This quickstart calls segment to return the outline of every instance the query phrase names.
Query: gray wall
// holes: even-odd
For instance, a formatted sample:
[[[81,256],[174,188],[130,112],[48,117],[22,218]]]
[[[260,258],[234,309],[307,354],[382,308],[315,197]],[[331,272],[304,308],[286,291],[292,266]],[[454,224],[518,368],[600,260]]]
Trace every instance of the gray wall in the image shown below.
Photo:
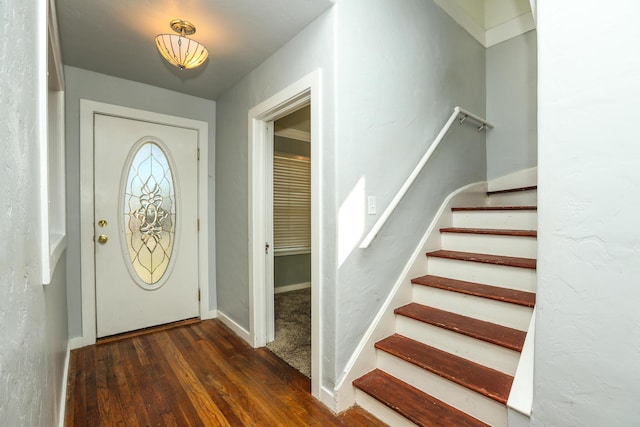
[[[365,215],[366,196],[377,196],[378,215],[387,206],[451,114],[454,106],[459,105],[481,116],[485,115],[485,49],[430,0],[348,0],[336,3],[337,59],[336,164],[338,210],[338,279],[336,285],[336,354],[334,377],[341,376],[348,360],[385,299],[431,220],[447,195],[458,187],[486,179],[485,136],[468,125],[456,126],[387,224],[367,250],[358,249],[359,244],[379,216]]]
[[[536,31],[534,30],[488,48],[486,52],[486,69],[487,117],[496,127],[487,134],[487,178],[492,179],[525,169],[537,166],[537,52]]]
[[[640,148],[638,133],[638,100],[640,96],[640,56],[630,50],[630,42],[640,39],[640,3],[628,0],[613,5],[575,0],[567,2],[542,2],[538,12],[539,84],[539,158],[538,177],[539,221],[538,276],[533,413],[531,426],[637,426],[640,422],[640,333],[640,285],[640,230],[638,226],[640,170]]]
[[[216,196],[216,226],[218,247],[225,249],[217,251],[217,266],[218,310],[249,331],[248,230],[248,140],[247,118],[249,109],[319,68],[322,73],[322,88],[323,116],[322,129],[323,137],[321,150],[325,167],[321,174],[322,185],[326,194],[322,195],[324,242],[324,286],[321,290],[323,300],[328,302],[323,313],[323,338],[326,344],[322,350],[324,360],[333,361],[334,312],[332,303],[335,278],[334,210],[333,155],[334,148],[333,47],[333,8],[312,23],[263,63],[217,99],[216,180],[218,184]],[[331,380],[324,378],[325,385]]]
[[[209,175],[209,269],[210,309],[216,309],[215,268],[215,180],[215,122],[216,106],[215,102],[135,82],[125,80],[65,65],[66,106],[67,227],[68,233],[67,274],[70,336],[74,337],[82,335],[81,314],[80,251],[80,237],[79,233],[80,221],[80,99],[86,99],[113,104],[149,111],[208,122],[209,146],[209,157],[208,161]]]
[[[322,300],[323,350],[323,386],[332,389],[339,375],[437,209],[450,192],[466,183],[484,180],[486,176],[486,151],[484,135],[470,126],[457,127],[389,224],[369,251],[353,250],[377,217],[364,215],[364,202],[347,216],[341,207],[362,178],[366,183],[366,194],[377,196],[380,213],[389,202],[447,119],[455,105],[460,105],[481,115],[485,114],[485,50],[431,1],[407,0],[397,2],[362,0],[343,0],[218,99],[217,168],[217,218],[218,244],[226,250],[218,252],[218,308],[248,330],[249,316],[247,233],[247,112],[252,107],[316,68],[321,68],[323,75],[323,187],[323,277]],[[339,231],[336,226],[340,216],[363,226],[354,240],[353,227],[345,222]],[[365,200],[364,194],[356,194],[357,200]],[[336,84],[334,97],[334,54]],[[338,119],[334,130],[333,113]]]
[[[38,34],[36,2],[10,0],[2,3],[2,16],[8,18],[0,28],[0,57],[4,59],[0,69],[0,152],[2,152],[0,172],[2,211],[0,219],[0,423],[4,426],[57,426],[63,371],[68,339],[64,253],[56,267],[50,285],[42,286],[40,271],[39,200],[39,147],[37,91],[39,78],[36,55]]]
[[[311,258],[310,254],[299,254],[297,255],[275,256],[274,259],[274,287],[279,287],[310,282],[311,280]]]

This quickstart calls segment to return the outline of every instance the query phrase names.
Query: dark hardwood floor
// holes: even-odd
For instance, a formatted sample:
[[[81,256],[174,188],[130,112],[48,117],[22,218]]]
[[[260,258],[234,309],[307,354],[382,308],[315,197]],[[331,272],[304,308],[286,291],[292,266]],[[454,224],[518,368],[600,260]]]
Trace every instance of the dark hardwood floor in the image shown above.
[[[208,320],[202,322],[78,349],[71,352],[67,393],[65,425],[70,426],[339,426],[383,426],[384,424],[357,407],[336,416],[310,395],[310,381],[264,348],[252,349],[218,320]]]

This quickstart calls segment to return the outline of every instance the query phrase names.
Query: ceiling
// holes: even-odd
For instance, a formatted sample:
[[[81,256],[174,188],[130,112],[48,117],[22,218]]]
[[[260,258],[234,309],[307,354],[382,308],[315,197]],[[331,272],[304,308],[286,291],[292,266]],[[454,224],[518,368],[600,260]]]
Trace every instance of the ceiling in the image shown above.
[[[56,8],[62,54],[64,64],[168,89],[183,93],[214,100],[226,89],[231,87],[332,5],[333,0],[56,0]],[[168,24],[173,19],[188,20],[196,26],[197,32],[190,37],[205,45],[209,51],[209,59],[198,69],[181,71],[165,62],[156,50],[154,38],[159,33],[173,33]]]
[[[536,1],[531,0],[433,0],[437,4],[485,47],[489,47],[519,35],[535,29],[535,18],[532,8]]]

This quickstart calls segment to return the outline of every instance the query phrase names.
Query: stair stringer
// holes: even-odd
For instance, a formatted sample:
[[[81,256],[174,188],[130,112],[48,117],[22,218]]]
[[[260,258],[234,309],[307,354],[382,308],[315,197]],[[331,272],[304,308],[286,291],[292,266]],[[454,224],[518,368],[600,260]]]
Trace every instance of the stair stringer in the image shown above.
[[[443,202],[423,236],[399,276],[395,284],[349,360],[334,389],[334,406],[332,410],[339,413],[355,404],[356,389],[351,383],[356,379],[371,371],[377,367],[377,357],[374,343],[396,332],[396,325],[394,309],[412,301],[413,291],[411,279],[424,275],[427,271],[427,260],[424,253],[441,248],[441,237],[440,228],[452,226],[452,206],[481,206],[487,204],[487,182],[478,182],[461,187],[450,194]]]
[[[514,376],[514,380],[507,404],[508,414],[509,427],[520,427],[529,425],[533,400],[534,349],[535,326],[536,314],[536,309],[534,308],[527,332],[527,336],[525,340],[518,365]]]

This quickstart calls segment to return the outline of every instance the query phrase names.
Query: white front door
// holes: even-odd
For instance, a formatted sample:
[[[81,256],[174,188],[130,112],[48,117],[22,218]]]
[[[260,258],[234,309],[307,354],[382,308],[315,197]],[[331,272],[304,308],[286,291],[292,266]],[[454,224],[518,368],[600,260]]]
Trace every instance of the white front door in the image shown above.
[[[96,304],[97,338],[106,336],[199,316],[198,286],[197,154],[198,134],[195,130],[100,114],[94,115],[94,185]]]

